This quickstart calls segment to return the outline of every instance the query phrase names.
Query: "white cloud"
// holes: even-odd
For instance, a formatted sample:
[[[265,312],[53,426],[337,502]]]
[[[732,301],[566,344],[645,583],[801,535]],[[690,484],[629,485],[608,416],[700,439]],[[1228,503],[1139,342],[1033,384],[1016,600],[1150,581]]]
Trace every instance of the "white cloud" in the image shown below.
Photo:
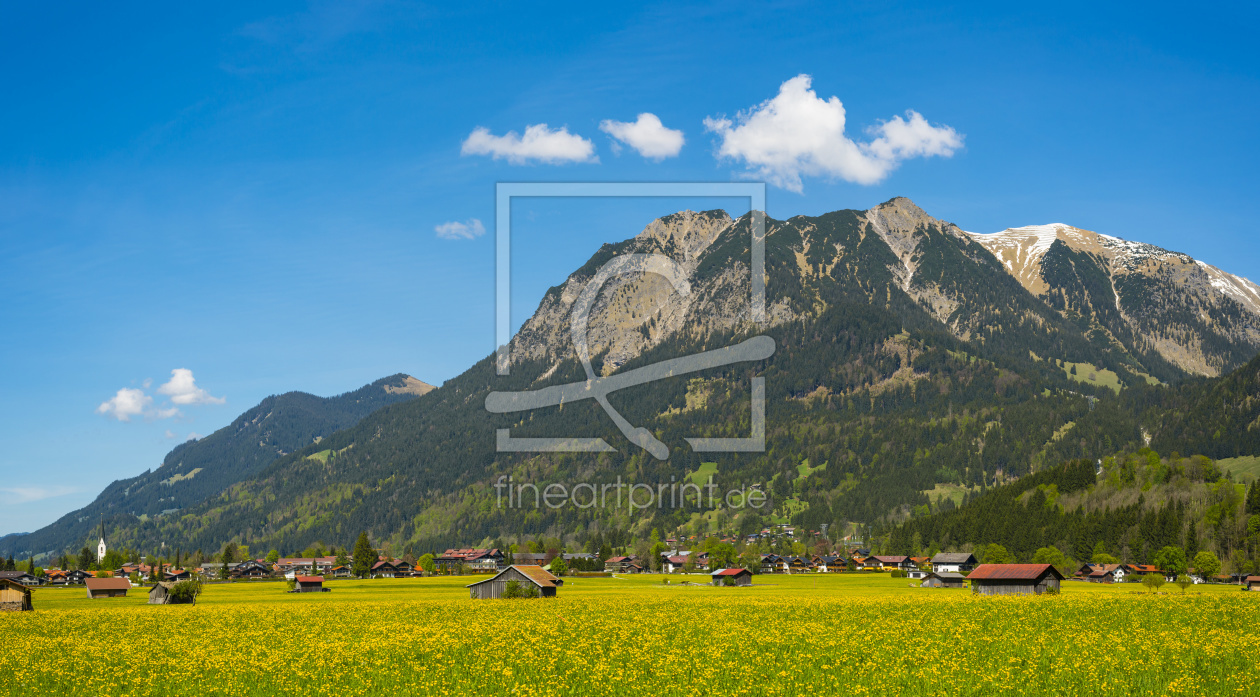
[[[127,422],[134,416],[139,416],[145,413],[146,409],[152,404],[152,398],[139,389],[129,388],[123,388],[118,390],[114,397],[100,404],[97,409],[97,413],[109,416],[123,422]]]
[[[186,441],[198,440],[205,437],[195,432],[191,432],[186,436]]]
[[[685,143],[683,131],[666,128],[655,114],[641,112],[634,123],[609,120],[601,121],[600,129],[615,139],[633,148],[642,156],[659,162],[668,157],[676,157]]]
[[[19,487],[0,487],[0,499],[7,504],[17,504],[33,502],[75,493],[82,491],[81,487],[61,486],[51,486],[47,487],[35,486],[21,486]]]
[[[495,136],[483,127],[476,127],[461,146],[461,155],[489,155],[496,159],[507,159],[509,163],[518,165],[527,164],[532,161],[554,164],[573,162],[598,162],[592,142],[578,135],[569,133],[566,126],[553,131],[545,124],[527,125],[523,138],[513,130],[502,136]]]
[[[474,218],[464,222],[452,221],[435,226],[435,230],[438,237],[444,239],[473,239],[484,235],[485,229],[482,223],[479,219]]]
[[[168,429],[164,432],[164,437],[168,439],[174,439],[178,436],[175,433]]]
[[[185,368],[171,370],[172,378],[157,389],[157,393],[169,396],[172,403],[180,405],[223,404],[227,400],[223,397],[213,397],[205,390],[196,386],[192,371]],[[178,411],[171,409],[172,415]],[[166,416],[160,416],[157,418],[166,418]]]
[[[777,96],[737,115],[734,121],[724,118],[705,118],[705,128],[721,137],[717,156],[742,161],[752,173],[779,187],[798,192],[802,191],[802,176],[823,176],[868,185],[880,182],[905,159],[913,157],[950,156],[962,146],[963,136],[949,126],[932,126],[918,112],[907,110],[907,119],[897,116],[867,131],[875,137],[870,143],[858,143],[845,136],[846,113],[843,105],[835,95],[824,101],[811,88],[811,76],[802,74],[783,83]]]

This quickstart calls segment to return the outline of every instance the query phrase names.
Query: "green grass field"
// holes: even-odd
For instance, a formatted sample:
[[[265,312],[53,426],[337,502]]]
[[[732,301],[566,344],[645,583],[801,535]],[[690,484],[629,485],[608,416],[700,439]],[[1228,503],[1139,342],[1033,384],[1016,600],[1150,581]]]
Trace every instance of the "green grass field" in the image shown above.
[[[1260,478],[1260,456],[1245,456],[1241,457],[1231,458],[1217,460],[1216,464],[1223,469],[1232,473],[1243,481],[1250,482]]]
[[[0,614],[5,650],[0,653],[0,693],[80,695],[234,695],[501,694],[550,695],[623,694],[686,695],[904,694],[908,695],[1073,694],[1254,694],[1255,666],[1260,664],[1260,593],[1243,593],[1233,586],[1197,586],[1184,593],[1172,586],[1155,595],[1134,584],[1107,586],[1066,581],[1060,596],[986,598],[962,590],[922,589],[884,574],[756,575],[753,588],[723,588],[682,584],[706,582],[706,576],[638,576],[568,579],[557,599],[472,601],[463,586],[479,577],[329,582],[330,594],[287,594],[281,582],[209,584],[196,606],[149,606],[141,588],[122,599],[88,600],[83,589],[36,589],[35,612]]]

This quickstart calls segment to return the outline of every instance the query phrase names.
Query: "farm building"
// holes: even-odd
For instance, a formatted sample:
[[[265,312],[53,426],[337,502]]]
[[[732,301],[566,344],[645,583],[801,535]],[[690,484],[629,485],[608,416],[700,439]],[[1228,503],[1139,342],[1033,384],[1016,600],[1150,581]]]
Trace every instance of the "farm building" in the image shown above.
[[[559,586],[563,585],[563,581],[536,565],[514,565],[488,579],[468,585],[471,599],[493,599],[502,598],[508,582],[515,580],[526,586],[532,585],[538,589],[540,597],[555,597]]]
[[[170,581],[160,582],[150,589],[149,594],[148,604],[173,604],[190,603],[195,604],[195,598],[181,600],[173,598],[170,593],[171,590],[177,583]]]
[[[943,552],[937,554],[931,558],[932,571],[937,573],[944,572],[960,572],[969,571],[975,568],[978,562],[974,555],[970,553],[947,553]]]
[[[16,581],[8,579],[0,579],[0,612],[7,611],[29,611],[33,610],[32,601],[32,592],[30,588]]]
[[[1252,591],[1260,591],[1260,576],[1249,576],[1244,579],[1247,590]]]
[[[93,599],[116,597],[125,597],[131,586],[130,582],[124,578],[87,578],[85,582],[88,598]]]
[[[919,587],[930,588],[963,588],[966,577],[959,573],[955,572],[929,572]]]
[[[1057,593],[1064,576],[1051,564],[984,564],[977,567],[968,577],[975,593],[989,595],[1022,594],[1040,594],[1052,589]]]
[[[727,585],[727,579],[733,580],[733,585],[738,586],[751,586],[752,573],[746,569],[740,568],[730,568],[715,571],[711,573],[712,585],[717,586],[722,586]]]
[[[313,592],[327,592],[330,590],[323,587],[324,578],[321,576],[311,576],[299,575],[295,577],[295,586],[292,592],[300,593]]]

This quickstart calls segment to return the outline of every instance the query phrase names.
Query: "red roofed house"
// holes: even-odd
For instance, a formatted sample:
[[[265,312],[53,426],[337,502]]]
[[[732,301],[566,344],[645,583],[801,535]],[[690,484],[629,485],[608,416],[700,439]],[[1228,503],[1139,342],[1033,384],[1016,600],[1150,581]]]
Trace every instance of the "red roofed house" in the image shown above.
[[[324,588],[322,584],[324,580],[322,576],[307,576],[301,575],[295,577],[295,587],[292,592],[300,593],[313,592],[327,592],[331,589]]]
[[[712,583],[713,586],[751,586],[752,573],[746,569],[740,568],[730,568],[728,569],[721,569],[711,573]]]
[[[1052,564],[982,564],[972,571],[967,577],[971,584],[974,593],[989,595],[1022,594],[1041,594],[1051,590],[1058,592],[1063,576]]]
[[[130,582],[124,578],[110,577],[112,578],[89,578],[85,580],[88,598],[93,599],[115,597],[125,597],[131,586]]]

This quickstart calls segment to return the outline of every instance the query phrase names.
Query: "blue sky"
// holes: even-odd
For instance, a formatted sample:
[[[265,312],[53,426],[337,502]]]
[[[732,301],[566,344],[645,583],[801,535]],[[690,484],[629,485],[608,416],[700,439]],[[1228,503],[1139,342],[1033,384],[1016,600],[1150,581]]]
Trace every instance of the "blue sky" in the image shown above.
[[[645,4],[591,11],[589,7],[452,7],[367,2],[131,6],[11,4],[0,10],[0,468],[0,534],[35,529],[90,501],[107,482],[152,468],[182,438],[212,432],[269,394],[298,390],[333,395],[399,371],[439,384],[493,350],[493,234],[475,236],[477,220],[492,228],[495,181],[725,181],[752,177],[771,181],[767,205],[774,218],[869,206],[897,195],[908,195],[930,213],[976,232],[1060,221],[1181,251],[1256,281],[1260,275],[1256,110],[1260,103],[1252,8],[1058,5],[1013,16],[1009,4],[975,5]],[[522,205],[513,319],[521,321],[542,294],[605,242],[632,236],[654,216],[713,201],[559,202]],[[128,389],[132,411],[98,408]],[[503,139],[542,123],[536,142]],[[844,104],[844,132],[833,132],[836,102]],[[785,143],[813,123],[822,135]]]

